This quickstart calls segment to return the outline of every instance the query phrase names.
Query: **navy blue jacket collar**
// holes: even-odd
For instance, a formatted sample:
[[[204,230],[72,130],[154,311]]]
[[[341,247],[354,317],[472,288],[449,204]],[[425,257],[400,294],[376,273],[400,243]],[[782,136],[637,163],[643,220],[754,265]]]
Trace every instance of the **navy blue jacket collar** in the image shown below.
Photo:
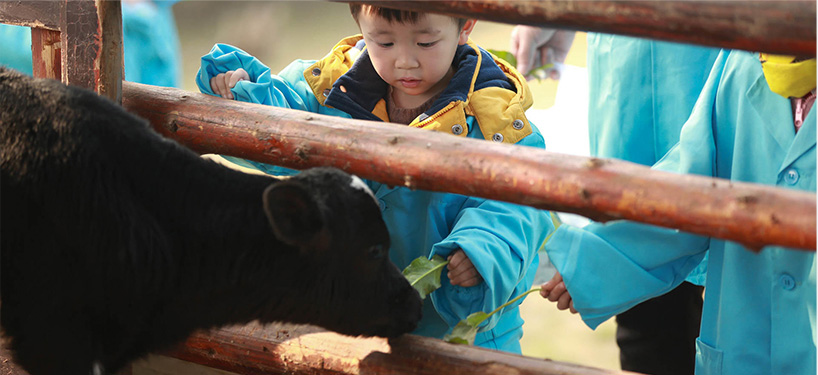
[[[335,108],[350,114],[353,118],[380,121],[372,112],[379,101],[384,98],[388,91],[388,84],[378,75],[373,66],[367,50],[364,50],[347,73],[338,78],[334,84],[324,103]],[[481,48],[476,50],[467,44],[458,46],[454,59],[455,72],[449,84],[425,114],[432,115],[445,107],[453,101],[467,101],[471,90],[471,83],[476,70],[480,69],[474,87],[474,91],[487,87],[499,87],[511,90],[515,90],[503,71],[498,67],[489,53]],[[481,59],[477,59],[480,52]],[[340,89],[343,85],[344,90]]]

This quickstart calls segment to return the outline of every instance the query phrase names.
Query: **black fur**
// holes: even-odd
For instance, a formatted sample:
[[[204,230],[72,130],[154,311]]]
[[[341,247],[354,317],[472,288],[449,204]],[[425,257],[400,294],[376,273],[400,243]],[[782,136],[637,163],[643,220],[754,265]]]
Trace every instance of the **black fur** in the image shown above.
[[[96,362],[112,373],[136,358],[184,340],[195,329],[259,320],[315,324],[344,334],[393,337],[413,330],[420,317],[420,299],[386,255],[390,238],[371,193],[351,186],[351,176],[336,169],[316,168],[284,181],[240,173],[206,160],[152,131],[147,122],[89,91],[63,85],[57,81],[34,79],[0,66],[0,212],[0,323],[16,362],[32,374],[87,374]]]

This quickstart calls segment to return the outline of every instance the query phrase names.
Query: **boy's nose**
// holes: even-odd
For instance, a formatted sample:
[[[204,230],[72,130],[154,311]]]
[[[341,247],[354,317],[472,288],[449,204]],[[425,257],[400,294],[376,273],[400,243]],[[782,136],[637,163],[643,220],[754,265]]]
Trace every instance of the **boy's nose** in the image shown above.
[[[418,67],[417,61],[411,53],[403,52],[399,54],[396,60],[396,67],[399,69],[413,69]]]

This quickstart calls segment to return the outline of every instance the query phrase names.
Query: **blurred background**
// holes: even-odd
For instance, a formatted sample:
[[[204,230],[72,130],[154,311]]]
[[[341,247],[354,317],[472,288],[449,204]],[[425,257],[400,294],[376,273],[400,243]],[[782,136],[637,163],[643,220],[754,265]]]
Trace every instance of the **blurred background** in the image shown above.
[[[198,92],[194,79],[202,55],[207,54],[215,43],[227,43],[238,47],[259,58],[276,73],[295,59],[318,59],[324,57],[341,38],[359,33],[346,4],[321,1],[198,1],[184,0],[173,6],[182,52],[182,89]],[[580,318],[567,312],[557,310],[554,304],[532,293],[522,305],[525,333],[522,341],[523,355],[610,369],[619,369],[618,350],[614,340],[615,324],[612,319],[593,331],[583,324]],[[585,33],[578,33],[559,82],[549,80],[529,82],[536,101],[528,113],[529,118],[544,133],[548,150],[581,155],[588,155],[587,126],[587,78],[585,74]],[[480,21],[471,36],[472,40],[486,49],[510,50],[509,42],[512,25]]]

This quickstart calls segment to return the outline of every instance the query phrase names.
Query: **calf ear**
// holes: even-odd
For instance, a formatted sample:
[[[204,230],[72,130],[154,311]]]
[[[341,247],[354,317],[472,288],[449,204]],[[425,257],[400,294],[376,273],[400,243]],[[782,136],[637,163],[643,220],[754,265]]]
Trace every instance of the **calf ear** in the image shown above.
[[[282,241],[288,244],[301,247],[308,244],[322,229],[324,225],[319,207],[308,189],[303,185],[295,181],[288,180],[271,185],[264,191],[263,198],[264,209],[275,235]]]

